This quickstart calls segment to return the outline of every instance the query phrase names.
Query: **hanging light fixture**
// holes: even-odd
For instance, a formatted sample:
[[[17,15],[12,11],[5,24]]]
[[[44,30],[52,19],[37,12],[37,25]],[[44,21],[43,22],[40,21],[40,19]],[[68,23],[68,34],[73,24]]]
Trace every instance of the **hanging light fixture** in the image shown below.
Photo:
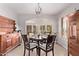
[[[41,8],[39,3],[38,3],[35,10],[36,15],[39,15],[40,14],[42,9]]]

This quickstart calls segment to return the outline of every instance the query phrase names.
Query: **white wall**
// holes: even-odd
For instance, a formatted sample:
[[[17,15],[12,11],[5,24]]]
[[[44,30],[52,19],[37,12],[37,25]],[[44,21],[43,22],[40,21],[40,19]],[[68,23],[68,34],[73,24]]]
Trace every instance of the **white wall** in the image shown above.
[[[16,26],[18,27],[17,23],[18,17],[17,19],[17,14],[15,13],[7,7],[5,3],[3,4],[4,3],[0,3],[0,16],[4,16],[14,20],[16,20]]]
[[[23,34],[25,34],[26,33],[25,28],[25,21],[27,25],[28,22],[30,22],[38,25],[43,24],[51,24],[53,28],[53,32],[57,32],[58,31],[57,28],[58,30],[57,24],[58,22],[55,16],[45,15],[38,16],[32,15],[19,15],[19,19],[18,24],[20,28],[21,29]]]
[[[59,14],[58,15],[59,22],[58,20],[59,24],[58,25],[58,36],[59,40],[58,38],[58,43],[62,45],[63,47],[67,49],[68,43],[68,41],[66,40],[69,40],[61,36],[61,18],[71,13],[75,12],[75,7],[77,11],[78,8],[79,10],[79,4],[75,3],[77,4],[72,4],[72,5],[66,8]]]

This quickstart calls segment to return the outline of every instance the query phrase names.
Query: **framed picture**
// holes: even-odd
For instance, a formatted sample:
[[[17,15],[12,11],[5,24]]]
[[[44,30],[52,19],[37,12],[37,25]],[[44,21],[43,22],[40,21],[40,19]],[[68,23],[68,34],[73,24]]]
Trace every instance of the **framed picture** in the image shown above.
[[[52,26],[51,25],[47,25],[47,32],[51,34],[52,32]]]

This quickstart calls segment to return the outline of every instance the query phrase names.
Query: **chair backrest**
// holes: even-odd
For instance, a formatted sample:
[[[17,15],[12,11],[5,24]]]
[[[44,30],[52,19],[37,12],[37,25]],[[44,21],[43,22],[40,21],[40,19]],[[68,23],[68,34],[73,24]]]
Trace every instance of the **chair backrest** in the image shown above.
[[[24,42],[28,42],[28,40],[27,35],[22,35],[23,40]]]
[[[53,43],[54,41],[55,43],[56,35],[52,35],[53,39]]]
[[[49,48],[53,49],[54,48],[54,44],[56,36],[57,35],[48,35],[47,40],[46,49]]]
[[[47,44],[49,44],[53,42],[55,42],[56,35],[48,35],[47,40]]]
[[[53,43],[52,42],[52,36],[50,35],[48,35],[47,40],[47,44]]]

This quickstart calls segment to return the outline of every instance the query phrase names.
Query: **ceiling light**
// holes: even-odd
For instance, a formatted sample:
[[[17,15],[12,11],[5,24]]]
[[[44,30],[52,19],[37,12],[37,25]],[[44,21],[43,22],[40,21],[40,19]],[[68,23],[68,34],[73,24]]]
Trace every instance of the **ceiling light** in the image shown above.
[[[38,3],[35,9],[36,16],[37,15],[39,15],[40,14],[42,9],[41,8],[39,3]]]

